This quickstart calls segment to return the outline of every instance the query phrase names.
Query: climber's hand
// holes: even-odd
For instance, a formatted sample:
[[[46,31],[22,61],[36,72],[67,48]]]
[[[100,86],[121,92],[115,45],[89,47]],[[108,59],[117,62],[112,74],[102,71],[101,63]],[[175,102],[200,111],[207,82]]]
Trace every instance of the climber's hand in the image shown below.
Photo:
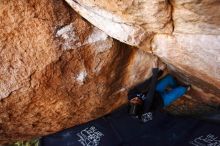
[[[166,68],[166,64],[165,64],[158,59],[158,57],[155,57],[155,59],[153,61],[152,67],[155,68],[159,68],[160,70],[164,70]]]
[[[159,64],[159,68],[158,66],[159,70],[165,70],[166,66],[167,65],[162,62],[160,62]]]
[[[158,68],[158,58],[156,56],[152,62],[152,68]]]

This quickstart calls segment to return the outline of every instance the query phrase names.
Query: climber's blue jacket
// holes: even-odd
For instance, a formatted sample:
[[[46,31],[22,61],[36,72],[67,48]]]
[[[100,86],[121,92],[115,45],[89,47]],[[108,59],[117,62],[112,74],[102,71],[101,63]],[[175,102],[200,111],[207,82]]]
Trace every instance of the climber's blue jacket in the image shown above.
[[[100,118],[82,125],[76,126],[54,134],[43,137],[40,141],[40,146],[184,146],[188,145],[195,146],[220,146],[220,113],[218,112],[213,115],[210,115],[202,118],[207,120],[206,121],[187,117],[181,117],[169,115],[168,113],[160,111],[161,108],[169,104],[176,99],[181,96],[186,92],[186,87],[178,86],[172,76],[167,76],[161,80],[156,84],[157,75],[159,71],[154,68],[152,78],[143,83],[154,84],[154,87],[147,87],[144,84],[140,85],[129,93],[128,98],[130,99],[135,96],[139,96],[144,100],[145,106],[145,110],[143,114],[144,120],[140,120],[139,118],[132,117],[128,115],[128,105],[126,105],[117,110],[112,113]],[[172,90],[167,91],[165,87],[169,86]],[[156,98],[151,98],[153,94]],[[157,94],[155,95],[152,91],[153,91]]]

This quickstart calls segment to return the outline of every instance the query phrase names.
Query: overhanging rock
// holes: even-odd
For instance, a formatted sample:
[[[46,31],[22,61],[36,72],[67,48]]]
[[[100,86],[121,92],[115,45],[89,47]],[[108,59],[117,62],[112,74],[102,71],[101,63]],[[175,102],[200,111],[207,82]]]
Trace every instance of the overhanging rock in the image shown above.
[[[187,2],[160,0],[148,1],[128,0],[115,0],[111,1],[103,0],[98,1],[86,0],[66,0],[71,6],[85,18],[97,27],[93,26],[73,11],[64,1],[36,0],[23,0],[15,1],[1,0],[0,5],[0,103],[0,142],[5,142],[36,137],[55,132],[99,117],[108,113],[127,102],[126,97],[128,89],[151,75],[151,68],[156,61],[156,57],[145,52],[150,52],[160,57],[165,62],[178,78],[193,84],[193,90],[185,96],[189,99],[196,99],[197,103],[202,100],[211,105],[219,104],[219,28],[219,1],[200,1],[188,0]],[[119,42],[120,41],[139,48],[134,48]],[[118,39],[119,41],[112,39],[111,37]]]
[[[146,0],[142,1],[134,0],[127,2],[128,1],[115,0],[110,2],[106,0],[97,1],[87,0],[66,0],[72,8],[89,21],[112,37],[117,39],[122,42],[135,46],[145,51],[151,52],[161,58],[169,67],[174,72],[182,72],[182,74],[179,78],[200,88],[206,92],[213,95],[208,97],[218,103],[219,103],[220,91],[220,55],[220,45],[219,41],[220,29],[220,4],[218,0],[205,1],[187,0],[189,1],[167,0],[160,0],[150,1]]]

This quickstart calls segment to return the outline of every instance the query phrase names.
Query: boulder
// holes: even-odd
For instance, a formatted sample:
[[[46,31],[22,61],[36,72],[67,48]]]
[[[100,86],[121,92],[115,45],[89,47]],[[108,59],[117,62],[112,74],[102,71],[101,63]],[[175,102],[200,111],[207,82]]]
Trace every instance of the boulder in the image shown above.
[[[171,0],[171,3],[173,8],[172,17],[174,25],[174,32],[178,33],[191,34],[200,34],[215,35],[219,35],[220,33],[220,1],[218,0],[183,0],[185,1],[177,0]]]
[[[216,98],[216,102],[220,103],[220,76],[219,72],[220,72],[219,60],[220,48],[219,50],[220,44],[220,36],[212,35],[187,34],[182,34],[178,33],[171,36],[160,34],[156,35],[153,40],[152,43],[153,52],[158,56],[165,62],[167,63],[170,69],[178,75],[178,78],[183,80],[187,84],[192,84],[200,88],[206,92],[211,94]]]
[[[151,39],[155,33],[163,33],[170,34],[173,28],[172,26],[171,15],[172,10],[168,0],[155,0],[151,1],[145,0],[141,1],[137,0],[129,0],[131,1],[123,0],[110,0],[112,1],[104,0],[95,1],[93,0],[66,0],[66,2],[70,4],[70,6],[82,16],[90,22],[105,32],[110,36],[123,42],[133,46],[140,47],[145,49],[149,49],[148,43]]]
[[[220,63],[219,59],[220,49],[219,37],[220,23],[220,4],[219,0],[188,0],[184,1],[176,0],[157,0],[151,1],[145,0],[141,1],[137,0],[128,1],[115,0],[110,2],[106,0],[97,1],[89,0],[66,0],[72,8],[90,22],[105,32],[112,37],[117,39],[120,41],[139,48],[147,52],[150,52],[159,57],[168,65],[169,69],[174,75],[187,84],[192,84],[197,90],[197,86],[201,91],[208,94],[202,94],[206,97],[199,97],[202,98],[209,99],[210,101],[214,100],[212,104],[216,103],[220,104],[220,78],[219,74],[220,70]],[[210,93],[213,96],[205,96]]]
[[[87,0],[66,0],[74,10],[70,8],[68,4],[63,1],[35,0],[1,0],[0,5],[0,129],[0,143],[36,137],[48,134],[92,120],[109,113],[120,106],[127,103],[127,90],[151,76],[151,69],[157,61],[157,56],[168,65],[169,71],[181,81],[187,84],[192,84],[192,90],[180,100],[174,104],[183,107],[190,100],[196,103],[185,108],[188,113],[192,113],[192,109],[203,110],[204,106],[196,109],[194,105],[201,102],[213,106],[220,106],[220,96],[219,55],[220,51],[219,36],[219,9],[220,5],[217,0],[205,1],[189,0],[185,1],[169,0],[140,1],[136,0],[127,1],[121,0],[114,0],[110,1],[104,0],[97,1]],[[176,106],[169,108],[176,113],[181,113]],[[85,19],[78,15],[75,11],[82,15]]]
[[[56,132],[60,130],[92,120],[108,113],[127,102],[126,96],[128,88],[147,78],[151,75],[152,65],[157,61],[155,57],[141,50],[136,49],[121,43],[111,38],[101,30],[91,25],[72,10],[64,1],[36,0],[30,0],[10,1],[4,0],[0,2],[0,68],[0,143],[36,137]]]

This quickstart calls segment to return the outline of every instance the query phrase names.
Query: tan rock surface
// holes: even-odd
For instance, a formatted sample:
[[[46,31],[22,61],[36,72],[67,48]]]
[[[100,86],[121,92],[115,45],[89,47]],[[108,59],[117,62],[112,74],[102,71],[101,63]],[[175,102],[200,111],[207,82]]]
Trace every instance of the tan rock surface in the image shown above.
[[[172,33],[171,11],[171,7],[168,2],[169,1],[163,0],[155,0],[151,1],[147,0],[133,0],[129,1],[125,0],[110,0],[112,1],[104,0],[95,1],[93,0],[66,0],[74,9],[76,11],[90,22],[105,32],[110,36],[119,40],[122,42],[135,46],[143,47],[147,49],[145,41],[146,43],[150,40],[154,33]]]
[[[171,0],[171,1],[173,8],[173,16],[174,28],[174,32],[180,33],[195,34],[204,34],[215,35],[220,34],[220,1],[218,0]]]
[[[32,0],[9,1],[3,0],[0,3],[0,143],[18,139],[25,139],[47,134],[91,120],[108,113],[126,102],[127,89],[150,76],[152,66],[156,60],[154,56],[144,52],[150,50],[168,64],[174,75],[185,82],[193,84],[193,90],[184,98],[196,101],[201,101],[213,105],[219,105],[219,88],[220,83],[219,78],[219,14],[209,12],[208,9],[212,7],[218,13],[219,1],[196,1],[188,0],[183,2],[175,0],[170,1],[162,0],[149,1],[145,0],[120,1],[116,0],[111,1],[103,0],[98,1],[86,0],[65,0],[79,13],[98,28],[92,26],[72,10],[65,2],[44,0],[40,1]],[[142,48],[143,50],[132,48],[112,39],[108,35],[128,44]],[[179,100],[180,105],[184,104]]]
[[[152,44],[153,48],[153,52],[166,62],[168,64],[169,64],[171,69],[175,71],[182,72],[185,81],[186,82],[193,84],[201,88],[208,90],[208,92],[212,93],[218,97],[220,97],[220,64],[219,56],[220,52],[220,36],[214,35],[209,35],[177,34],[172,35],[174,36],[160,35],[155,36]]]
[[[133,49],[114,40],[98,29],[93,27],[79,16],[62,1],[51,1],[47,0],[37,1],[33,0],[29,1],[25,0],[13,1],[2,0],[0,5],[0,66],[0,143],[21,139],[25,139],[47,134],[88,121],[108,113],[126,102],[127,89],[139,82],[149,77],[151,73],[151,67],[156,58],[140,50]]]
[[[169,66],[172,71],[176,73],[178,72],[183,74],[179,78],[183,80],[184,79],[190,83],[201,88],[206,92],[211,93],[215,96],[220,97],[220,78],[219,74],[220,70],[219,56],[220,50],[219,36],[220,24],[220,5],[219,0],[170,0],[166,1],[160,0],[151,1],[145,0],[134,0],[127,2],[128,1],[115,0],[110,2],[106,0],[97,1],[87,0],[66,0],[71,6],[74,9],[78,12],[85,18],[93,24],[104,31],[111,36],[121,41],[131,45],[136,46],[146,51],[150,50],[156,55],[162,58]],[[136,38],[134,39],[127,39],[129,38]]]

